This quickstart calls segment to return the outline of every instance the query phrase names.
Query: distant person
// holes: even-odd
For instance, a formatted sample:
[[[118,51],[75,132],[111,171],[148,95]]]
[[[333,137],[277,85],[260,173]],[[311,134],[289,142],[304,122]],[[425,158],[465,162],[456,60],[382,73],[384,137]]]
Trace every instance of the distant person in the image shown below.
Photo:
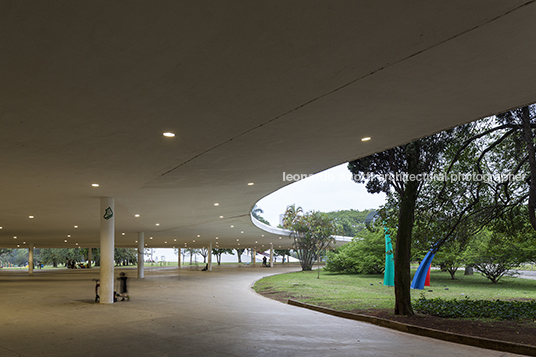
[[[98,279],[96,279],[95,292],[95,303],[99,303],[100,301],[99,291],[100,285],[100,280]]]
[[[263,258],[263,260],[262,265],[265,266],[267,266],[267,259],[265,255]]]
[[[122,298],[121,301],[125,301],[125,297],[126,298],[128,302],[130,299],[128,294],[127,283],[127,278],[124,272],[121,272],[119,277],[118,279],[120,282],[120,294]]]

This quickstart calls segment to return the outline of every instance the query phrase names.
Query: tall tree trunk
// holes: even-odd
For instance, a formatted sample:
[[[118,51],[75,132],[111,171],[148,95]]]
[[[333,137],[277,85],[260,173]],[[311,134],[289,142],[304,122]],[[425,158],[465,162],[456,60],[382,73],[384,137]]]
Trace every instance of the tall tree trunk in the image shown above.
[[[418,190],[419,186],[419,182],[415,179],[406,182],[404,191],[401,198],[396,242],[394,259],[395,271],[394,283],[395,285],[395,307],[394,311],[395,315],[414,315],[411,302],[410,284],[411,286],[410,265],[411,253],[412,231],[414,223],[414,214]],[[409,156],[408,163],[408,175],[415,175],[419,173],[419,154],[417,144],[413,143],[408,145],[408,149],[412,151]]]
[[[525,142],[528,154],[528,159],[530,171],[530,176],[529,199],[528,204],[529,218],[532,226],[536,231],[536,217],[535,213],[536,203],[536,156],[535,152],[533,135],[531,127],[530,118],[530,114],[528,106],[522,108],[523,132],[523,138]]]

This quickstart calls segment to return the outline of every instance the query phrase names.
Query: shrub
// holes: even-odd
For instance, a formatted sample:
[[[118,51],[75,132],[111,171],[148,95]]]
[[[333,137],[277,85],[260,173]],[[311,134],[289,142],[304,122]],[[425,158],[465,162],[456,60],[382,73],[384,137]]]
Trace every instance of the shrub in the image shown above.
[[[364,238],[355,238],[350,242],[338,248],[334,251],[328,253],[328,258],[325,270],[331,272],[336,272],[356,274],[379,274],[383,273],[385,266],[385,243],[383,234],[364,230],[360,232]]]
[[[536,301],[507,301],[497,300],[493,301],[487,300],[472,300],[468,298],[461,300],[448,300],[440,298],[428,299],[422,296],[414,302],[413,306],[415,310],[421,313],[439,317],[454,318],[488,318],[504,320],[511,320],[536,319]]]

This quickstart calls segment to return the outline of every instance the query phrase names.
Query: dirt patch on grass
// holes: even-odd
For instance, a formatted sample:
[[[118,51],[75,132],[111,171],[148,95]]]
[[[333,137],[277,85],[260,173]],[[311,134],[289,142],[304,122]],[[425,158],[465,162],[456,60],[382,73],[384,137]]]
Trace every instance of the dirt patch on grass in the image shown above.
[[[522,321],[524,322],[488,320],[444,318],[433,316],[417,314],[413,316],[404,316],[394,315],[392,309],[370,309],[368,310],[346,310],[354,313],[382,318],[407,324],[423,327],[464,335],[529,345],[536,346],[536,323],[533,321]],[[307,302],[304,296],[294,296],[287,293],[268,288],[258,292],[258,293],[269,298],[285,303],[290,299]],[[335,308],[327,304],[322,304],[322,306],[330,308]]]

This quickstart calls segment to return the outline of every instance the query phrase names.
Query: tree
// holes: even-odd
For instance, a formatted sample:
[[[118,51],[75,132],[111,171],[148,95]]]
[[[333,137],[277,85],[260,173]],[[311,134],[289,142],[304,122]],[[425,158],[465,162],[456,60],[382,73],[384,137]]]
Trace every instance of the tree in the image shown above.
[[[325,271],[355,274],[382,274],[385,268],[385,242],[384,235],[380,232],[372,232],[364,229],[361,233],[362,238],[354,238],[352,241],[337,248],[333,251],[328,253],[328,258],[325,269]]]
[[[534,257],[534,249],[531,240],[517,241],[503,235],[486,230],[479,235],[476,239],[472,240],[465,254],[467,261],[479,272],[493,283],[497,283],[503,276],[512,275],[516,273],[513,269],[528,261]]]
[[[274,249],[274,255],[278,256],[282,256],[282,262],[284,265],[285,260],[285,256],[290,256],[290,250],[288,249]]]
[[[206,261],[208,254],[208,249],[204,247],[199,249],[198,248],[198,253],[202,256],[204,260],[203,263],[206,263]]]
[[[290,238],[294,240],[293,245],[301,264],[302,270],[305,271],[311,270],[315,257],[319,260],[321,251],[329,247],[335,240],[332,236],[340,232],[340,228],[324,213],[314,211],[303,214],[302,207],[297,207],[293,204],[286,209],[283,219],[283,224],[284,228],[291,230]]]
[[[433,261],[434,265],[439,266],[443,269],[449,272],[452,280],[454,280],[456,271],[462,266],[465,262],[464,252],[466,247],[462,242],[458,240],[454,240],[447,243],[442,246],[438,251],[434,257]]]
[[[199,249],[191,248],[187,248],[186,250],[188,251],[190,258],[190,265],[194,264],[193,263],[193,258],[199,251]]]
[[[53,267],[58,267],[58,263],[62,262],[66,260],[66,253],[65,249],[55,248],[42,248],[40,251],[40,259],[43,264],[52,264]]]
[[[334,220],[337,224],[341,226],[342,230],[342,235],[350,237],[354,237],[363,230],[366,226],[365,220],[367,216],[372,210],[366,210],[362,211],[356,210],[350,209],[352,210],[343,210],[331,212],[327,212],[328,217]]]
[[[242,263],[241,258],[242,255],[245,250],[246,249],[240,248],[235,248],[236,254],[237,252],[238,259],[238,263]]]
[[[221,255],[226,253],[229,254],[233,255],[234,254],[232,249],[212,249],[212,254],[216,256],[217,260],[217,264],[220,265],[221,263]]]
[[[252,210],[251,213],[252,216],[259,221],[267,225],[271,225],[270,224],[265,218],[260,215],[264,213],[262,209],[256,205],[255,205]]]
[[[398,204],[398,217],[394,259],[395,263],[395,305],[394,314],[399,315],[414,315],[411,304],[410,285],[411,281],[410,270],[411,247],[416,205],[420,189],[424,181],[422,176],[429,174],[439,162],[442,154],[447,146],[454,138],[453,130],[449,130],[382,152],[349,162],[348,167],[353,174],[353,180],[358,183],[365,183],[368,193],[376,193],[383,192],[390,196],[396,197]]]

